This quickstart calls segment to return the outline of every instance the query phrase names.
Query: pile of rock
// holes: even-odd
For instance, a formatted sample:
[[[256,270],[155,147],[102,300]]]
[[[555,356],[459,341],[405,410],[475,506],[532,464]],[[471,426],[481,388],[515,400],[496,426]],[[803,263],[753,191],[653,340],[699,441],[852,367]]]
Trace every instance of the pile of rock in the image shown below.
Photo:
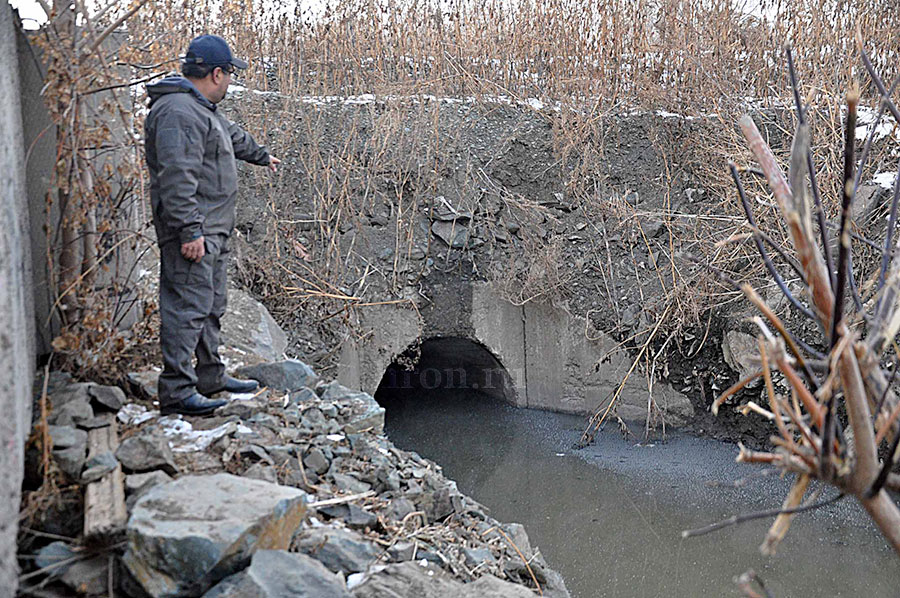
[[[82,479],[102,464],[85,463],[83,425],[90,424],[96,404],[117,407],[122,439],[111,462],[127,472],[125,483],[129,514],[121,566],[114,576],[124,595],[139,597],[205,596],[209,598],[254,597],[508,597],[533,596],[539,584],[544,596],[568,596],[563,582],[531,545],[521,525],[495,522],[481,505],[461,494],[435,463],[396,447],[382,435],[384,411],[370,395],[321,381],[309,367],[299,361],[288,360],[248,366],[239,373],[261,380],[268,387],[252,396],[237,396],[210,418],[161,417],[146,404],[113,402],[109,391],[95,385],[56,385],[50,400],[64,408],[53,418],[54,455],[74,479]],[[86,594],[106,595],[110,559],[58,542],[43,548],[40,562],[63,563],[51,569],[56,580]],[[88,574],[72,570],[86,562],[93,564]]]

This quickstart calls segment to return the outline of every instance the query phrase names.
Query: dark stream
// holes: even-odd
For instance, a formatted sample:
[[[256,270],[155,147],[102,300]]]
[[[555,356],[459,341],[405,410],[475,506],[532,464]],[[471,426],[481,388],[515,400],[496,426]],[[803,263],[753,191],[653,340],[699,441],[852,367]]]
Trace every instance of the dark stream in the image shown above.
[[[396,445],[435,460],[463,491],[488,507],[495,519],[524,523],[532,542],[539,547],[549,564],[563,575],[573,598],[740,596],[731,578],[753,568],[777,597],[900,597],[900,562],[850,498],[810,514],[797,515],[776,556],[763,558],[758,549],[772,520],[766,519],[730,527],[706,536],[682,539],[681,530],[700,527],[732,515],[779,506],[789,485],[774,475],[761,475],[758,467],[735,464],[735,446],[686,436],[670,436],[666,443],[640,444],[636,438],[625,440],[617,430],[604,431],[591,448],[573,449],[584,423],[584,418],[514,408],[467,392],[431,400],[387,400],[387,433]]]

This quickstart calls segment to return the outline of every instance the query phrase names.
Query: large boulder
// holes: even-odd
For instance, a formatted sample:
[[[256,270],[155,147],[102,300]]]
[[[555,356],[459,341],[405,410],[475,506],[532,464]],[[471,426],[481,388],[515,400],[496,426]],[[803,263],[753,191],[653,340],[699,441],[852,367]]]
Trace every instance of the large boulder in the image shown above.
[[[319,378],[309,365],[297,360],[285,360],[272,363],[260,363],[255,365],[242,367],[236,370],[236,376],[257,380],[262,385],[277,390],[291,392],[299,390],[305,387],[314,387]]]
[[[322,564],[307,555],[277,550],[263,550],[254,554],[250,566],[244,571],[226,579],[205,594],[203,598],[351,598],[342,578],[326,569]]]
[[[283,330],[275,321],[265,307],[246,292],[235,289],[228,289],[228,308],[222,319],[221,347],[222,355],[235,364],[251,365],[260,361],[274,362],[284,359],[284,353],[287,346],[287,336]]]
[[[127,547],[123,562],[133,577],[152,598],[171,598],[200,595],[218,581],[246,567],[253,553],[262,549],[287,549],[304,518],[306,495],[297,489],[226,474],[218,474],[210,476],[189,476],[153,487],[136,502],[127,526]]]

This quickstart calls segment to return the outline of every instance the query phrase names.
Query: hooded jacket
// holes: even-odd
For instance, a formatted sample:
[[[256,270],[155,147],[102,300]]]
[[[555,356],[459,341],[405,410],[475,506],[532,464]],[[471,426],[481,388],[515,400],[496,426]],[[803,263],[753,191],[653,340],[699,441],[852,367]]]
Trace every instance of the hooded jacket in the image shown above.
[[[230,235],[234,226],[237,177],[236,158],[258,165],[269,165],[270,157],[268,151],[257,144],[249,134],[219,113],[214,104],[204,97],[188,79],[180,76],[170,76],[146,87],[150,97],[150,111],[145,123],[145,153],[150,175],[150,191],[154,223],[159,245],[175,240],[185,243],[206,235]]]

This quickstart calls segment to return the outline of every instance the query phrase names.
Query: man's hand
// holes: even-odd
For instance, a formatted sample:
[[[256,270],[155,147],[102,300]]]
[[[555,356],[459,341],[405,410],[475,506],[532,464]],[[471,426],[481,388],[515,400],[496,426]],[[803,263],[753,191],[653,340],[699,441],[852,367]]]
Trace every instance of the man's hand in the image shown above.
[[[281,162],[281,160],[273,156],[270,156],[270,161],[268,165],[269,170],[273,173],[277,173],[277,167]]]
[[[181,254],[189,261],[199,262],[204,257],[205,253],[204,237],[202,236],[194,240],[181,245]]]

